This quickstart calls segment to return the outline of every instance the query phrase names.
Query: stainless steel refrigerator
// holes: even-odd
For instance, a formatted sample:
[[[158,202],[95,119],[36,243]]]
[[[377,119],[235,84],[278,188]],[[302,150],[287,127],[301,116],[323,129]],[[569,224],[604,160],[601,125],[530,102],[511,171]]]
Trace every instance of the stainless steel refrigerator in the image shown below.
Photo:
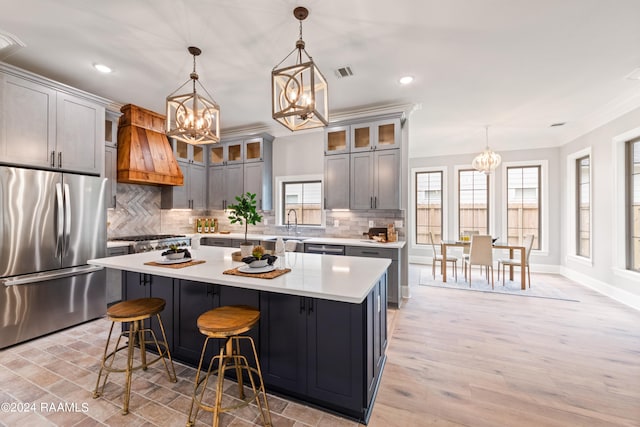
[[[0,166],[0,349],[8,346],[101,316],[106,312],[105,272],[101,267],[91,266],[85,262],[90,259],[104,257],[106,248],[106,219],[105,196],[106,182],[104,178],[57,172]]]

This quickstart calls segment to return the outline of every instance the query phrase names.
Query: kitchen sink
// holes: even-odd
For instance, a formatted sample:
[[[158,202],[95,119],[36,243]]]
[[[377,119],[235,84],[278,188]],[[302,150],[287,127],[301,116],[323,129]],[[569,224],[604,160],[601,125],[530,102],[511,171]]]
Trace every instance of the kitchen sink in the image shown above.
[[[271,242],[276,242],[278,238],[279,237],[281,237],[285,242],[289,240],[294,240],[303,241],[309,239],[309,237],[304,237],[286,236],[280,236],[276,237],[271,238],[267,239],[264,239],[264,241]]]

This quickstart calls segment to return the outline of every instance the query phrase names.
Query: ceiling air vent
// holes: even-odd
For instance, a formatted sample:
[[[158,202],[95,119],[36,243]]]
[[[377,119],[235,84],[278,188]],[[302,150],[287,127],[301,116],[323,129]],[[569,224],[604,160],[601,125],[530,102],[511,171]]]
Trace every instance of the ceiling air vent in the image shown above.
[[[335,70],[335,75],[339,78],[343,78],[353,76],[353,72],[350,66],[344,66],[346,67],[337,68],[339,69]]]
[[[557,127],[562,126],[566,124],[566,122],[556,122],[558,123],[554,123],[549,126],[551,127]]]

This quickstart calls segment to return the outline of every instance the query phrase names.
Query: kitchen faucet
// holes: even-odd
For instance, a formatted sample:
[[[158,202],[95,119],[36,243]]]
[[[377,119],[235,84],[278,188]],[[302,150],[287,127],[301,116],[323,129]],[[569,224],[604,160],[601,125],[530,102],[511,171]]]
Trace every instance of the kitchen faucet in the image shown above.
[[[289,232],[290,228],[290,215],[292,211],[294,215],[294,235],[296,235],[298,234],[297,225],[298,227],[297,212],[295,209],[289,209],[289,211],[287,213],[287,229]]]

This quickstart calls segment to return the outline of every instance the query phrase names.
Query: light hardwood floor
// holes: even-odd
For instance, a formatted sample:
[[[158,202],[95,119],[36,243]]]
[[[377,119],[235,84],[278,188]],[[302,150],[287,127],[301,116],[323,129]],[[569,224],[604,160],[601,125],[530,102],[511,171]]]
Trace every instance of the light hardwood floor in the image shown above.
[[[559,276],[544,277],[581,302],[576,302],[416,286],[419,269],[431,266],[411,266],[412,296],[400,310],[389,310],[390,338],[387,361],[369,427],[403,426],[515,426],[640,426],[640,313]],[[132,385],[131,414],[120,416],[123,376],[112,375],[102,398],[93,400],[91,395],[110,322],[102,319],[0,351],[0,402],[75,403],[88,405],[88,411],[43,411],[0,414],[0,426],[184,426],[195,374],[193,369],[177,363],[178,383],[169,383],[161,365],[137,372]],[[357,423],[270,395],[270,404],[274,426],[356,427]],[[249,408],[223,417],[222,426],[252,426],[259,421],[256,408]],[[198,420],[197,426],[210,425],[211,417],[207,414]],[[226,391],[236,391],[231,383]],[[532,274],[533,287],[537,276]]]
[[[640,312],[558,276],[547,275],[546,280],[551,280],[581,302],[524,297],[417,286],[412,287],[412,296],[395,316],[395,328],[387,353],[388,359],[370,423],[372,427],[390,426],[640,426]],[[431,266],[415,266],[411,267],[414,278],[417,269]],[[535,287],[536,274],[531,281]]]

